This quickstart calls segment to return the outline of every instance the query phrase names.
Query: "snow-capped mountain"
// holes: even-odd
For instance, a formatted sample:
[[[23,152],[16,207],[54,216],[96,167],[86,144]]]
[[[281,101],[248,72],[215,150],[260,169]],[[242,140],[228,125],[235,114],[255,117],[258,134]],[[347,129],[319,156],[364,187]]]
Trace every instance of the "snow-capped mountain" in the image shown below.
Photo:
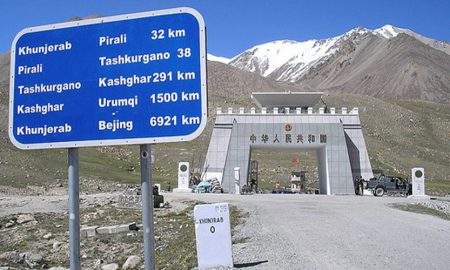
[[[449,43],[438,41],[424,37],[409,30],[388,25],[382,27],[374,30],[370,30],[360,27],[354,29],[340,36],[319,40],[310,40],[301,42],[289,40],[285,40],[275,41],[256,46],[238,55],[230,60],[229,64],[240,69],[256,73],[265,77],[280,81],[298,82],[301,77],[312,69],[326,62],[335,55],[340,53],[348,47],[347,45],[357,46],[362,40],[371,35],[375,35],[383,39],[389,39],[394,38],[403,33],[412,36],[422,42],[434,48],[445,52],[450,55],[450,48]]]

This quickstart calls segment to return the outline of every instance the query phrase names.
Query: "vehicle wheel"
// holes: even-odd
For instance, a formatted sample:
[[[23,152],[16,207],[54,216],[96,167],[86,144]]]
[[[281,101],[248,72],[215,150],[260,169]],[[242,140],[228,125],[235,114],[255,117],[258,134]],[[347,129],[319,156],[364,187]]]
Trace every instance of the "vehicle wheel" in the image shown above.
[[[384,194],[384,189],[381,187],[377,187],[379,188],[376,188],[375,192],[375,196],[380,196],[381,198]]]

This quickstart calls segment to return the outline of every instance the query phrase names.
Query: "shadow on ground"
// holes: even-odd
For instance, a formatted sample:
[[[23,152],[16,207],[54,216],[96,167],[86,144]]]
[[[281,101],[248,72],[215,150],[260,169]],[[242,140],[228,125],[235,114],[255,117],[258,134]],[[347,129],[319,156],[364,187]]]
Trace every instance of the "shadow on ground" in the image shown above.
[[[269,260],[266,260],[262,261],[246,263],[234,264],[234,267],[237,268],[243,268],[255,266],[265,263],[269,262],[267,261]]]

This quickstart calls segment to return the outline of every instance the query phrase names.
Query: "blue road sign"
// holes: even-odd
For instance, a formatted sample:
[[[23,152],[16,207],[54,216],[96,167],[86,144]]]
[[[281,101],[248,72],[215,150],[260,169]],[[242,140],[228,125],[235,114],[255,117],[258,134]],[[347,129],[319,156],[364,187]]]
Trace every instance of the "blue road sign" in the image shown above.
[[[11,60],[9,129],[10,138],[14,145],[22,149],[65,148],[72,147],[169,142],[192,140],[204,130],[207,118],[207,94],[205,28],[202,16],[195,10],[188,8],[173,9],[124,15],[23,29],[16,37],[12,45]]]

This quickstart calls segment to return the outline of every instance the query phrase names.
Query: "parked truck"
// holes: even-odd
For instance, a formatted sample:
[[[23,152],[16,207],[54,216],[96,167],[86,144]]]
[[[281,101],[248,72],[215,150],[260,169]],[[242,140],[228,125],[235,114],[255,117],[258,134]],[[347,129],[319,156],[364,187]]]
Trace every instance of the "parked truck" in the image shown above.
[[[407,179],[401,177],[395,176],[387,176],[382,174],[378,177],[371,178],[369,181],[362,179],[357,179],[355,183],[355,187],[359,187],[357,193],[363,189],[370,190],[374,196],[378,196],[380,197],[388,193],[407,196],[412,194],[412,186]]]

